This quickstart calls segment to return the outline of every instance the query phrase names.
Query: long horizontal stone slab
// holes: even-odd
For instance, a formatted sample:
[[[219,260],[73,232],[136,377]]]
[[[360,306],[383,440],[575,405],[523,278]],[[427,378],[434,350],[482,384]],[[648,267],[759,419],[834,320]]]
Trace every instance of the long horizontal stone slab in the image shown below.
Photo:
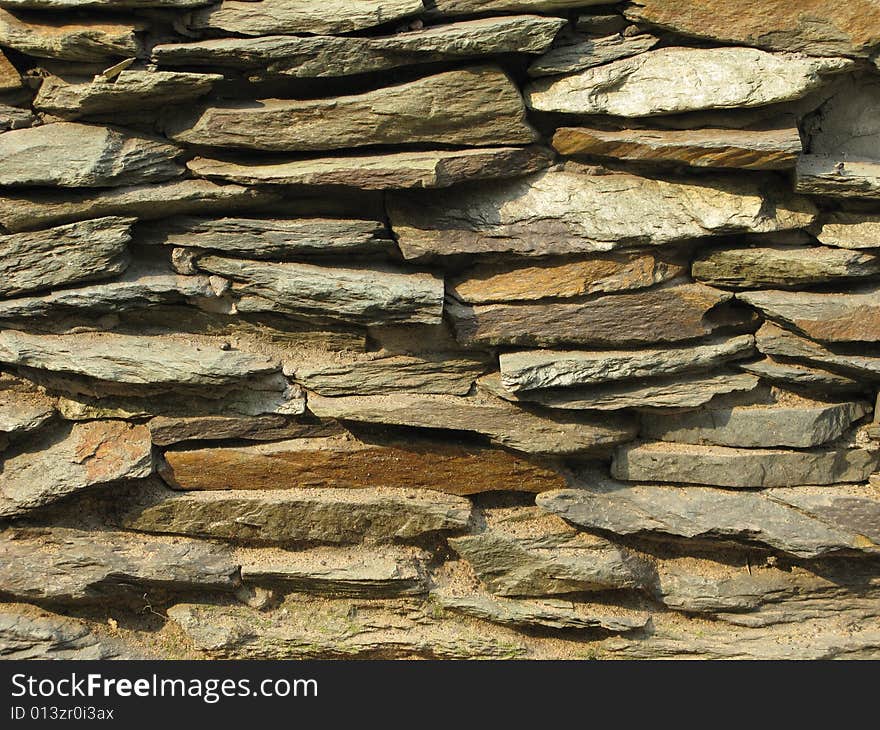
[[[181,175],[184,169],[176,163],[181,151],[178,147],[156,137],[118,129],[68,122],[58,123],[10,131],[0,134],[0,185],[13,186],[110,187],[164,181]]]
[[[812,154],[800,156],[796,165],[795,190],[800,193],[846,198],[880,199],[880,161],[872,159],[856,159],[833,155]]]
[[[563,302],[511,304],[493,304],[469,306],[453,302],[447,303],[447,313],[451,318],[458,341],[470,345],[492,345],[551,346],[558,344],[621,346],[680,341],[710,335],[718,326],[709,315],[716,306],[730,300],[731,294],[699,284],[681,284],[642,291],[605,295],[581,302]]]
[[[279,200],[279,196],[271,192],[234,185],[218,185],[205,180],[186,179],[147,185],[128,186],[99,190],[29,191],[20,194],[8,189],[0,197],[0,223],[11,232],[43,228],[63,223],[106,216],[132,216],[142,220],[155,220],[177,215],[218,213],[227,215],[236,211],[252,209],[271,204]]]
[[[349,438],[301,438],[256,445],[190,449],[177,447],[166,450],[164,456],[166,464],[159,472],[172,487],[187,490],[267,490],[297,488],[334,488],[359,489],[379,487],[425,489],[460,495],[467,495],[490,491],[538,492],[564,486],[565,480],[562,474],[505,451],[444,444],[418,440],[380,445],[359,442]]]
[[[505,147],[451,150],[403,152],[375,155],[358,155],[269,163],[230,162],[196,157],[187,166],[195,175],[212,180],[234,182],[249,185],[338,186],[372,190],[422,188],[442,188],[469,181],[524,176],[547,168],[552,160],[551,153],[542,147],[532,146],[524,148]]]
[[[560,78],[540,79],[529,84],[524,91],[527,106],[537,111],[587,115],[611,115],[625,117],[643,117],[715,109],[746,108],[794,101],[821,87],[828,75],[850,70],[854,62],[841,58],[813,58],[791,55],[776,55],[752,48],[715,48],[707,49],[670,47],[647,52]]]
[[[789,292],[773,290],[738,293],[737,298],[757,308],[769,318],[788,324],[813,339],[828,342],[880,342],[880,285],[867,285],[857,289],[851,289],[849,293],[827,293]]]
[[[608,0],[432,0],[427,11],[428,17],[439,16],[454,16],[484,13],[505,13],[529,11],[533,12],[550,13],[596,5],[605,5],[609,4]]]
[[[125,479],[135,479],[149,476],[153,470],[153,458],[148,430],[143,425],[134,425],[120,421],[92,421],[73,425],[65,424],[44,431],[28,443],[27,450],[7,455],[0,478],[0,517],[17,517],[67,496],[89,488]]]
[[[653,48],[659,42],[658,38],[649,34],[626,36],[616,34],[603,37],[595,37],[583,36],[578,40],[568,43],[560,43],[532,63],[528,69],[528,75],[532,77],[552,76],[566,74],[598,66],[645,52]]]
[[[443,309],[444,290],[442,279],[428,273],[408,272],[390,267],[348,268],[298,263],[274,263],[242,260],[209,255],[200,257],[197,262],[198,269],[233,279],[232,293],[241,298],[237,311],[274,311],[294,315],[344,321],[368,326],[395,323],[412,323],[435,324],[440,322]]]
[[[540,266],[530,266],[514,262],[490,262],[478,264],[447,280],[447,291],[461,302],[475,304],[537,300],[551,298],[572,298],[591,294],[642,289],[686,275],[687,267],[672,257],[659,252],[637,252],[633,253],[600,254],[580,260],[565,258],[543,258]]]
[[[392,193],[388,201],[389,216],[404,256],[409,259],[435,255],[509,253],[537,256],[599,252],[624,247],[663,245],[700,237],[746,233],[768,233],[807,227],[815,218],[815,208],[803,198],[794,198],[780,191],[767,193],[749,182],[735,183],[727,181],[680,183],[619,173],[588,176],[572,165],[564,170],[553,170],[527,178],[479,187],[427,193],[411,192]]]
[[[122,111],[147,110],[166,104],[189,103],[208,94],[212,89],[214,84],[223,79],[223,75],[158,71],[142,71],[124,70],[111,81],[98,77],[94,80],[82,83],[70,83],[58,77],[51,76],[43,80],[33,104],[35,109],[68,120],[101,115],[115,114]]]
[[[838,552],[876,553],[879,549],[862,535],[863,527],[856,518],[844,529],[807,510],[796,509],[772,495],[778,490],[752,491],[726,491],[706,487],[610,484],[605,486],[589,484],[581,488],[544,493],[536,498],[540,506],[574,524],[590,530],[610,531],[617,534],[689,541],[698,544],[718,540],[761,545],[801,558],[814,558]],[[823,487],[830,492],[839,487]],[[800,487],[784,491],[796,492]]]
[[[812,515],[842,530],[856,530],[864,539],[865,547],[877,550],[880,546],[880,484],[847,485],[830,490],[817,487],[801,489],[777,489],[769,490],[769,495],[772,499]]]
[[[152,50],[153,57],[161,65],[259,68],[265,75],[301,78],[338,77],[379,71],[416,64],[458,61],[497,54],[514,53],[540,54],[549,48],[556,34],[565,23],[562,19],[528,15],[488,18],[430,27],[392,35],[367,37],[322,35],[312,36],[277,35],[254,38],[224,38],[155,46]]]
[[[569,156],[587,155],[642,162],[657,162],[688,165],[694,167],[748,169],[792,169],[802,149],[800,134],[796,126],[773,129],[718,129],[708,128],[693,130],[636,129],[608,130],[592,127],[571,127],[558,129],[553,136],[553,147],[561,154]]]
[[[342,433],[342,429],[333,423],[317,422],[311,419],[295,420],[280,414],[250,415],[226,415],[166,416],[153,416],[146,424],[150,430],[153,445],[164,446],[190,441],[221,441],[235,439],[254,441],[275,441],[283,439],[325,437]]]
[[[555,413],[551,411],[530,411],[486,394],[468,397],[398,393],[381,396],[359,396],[328,398],[310,394],[308,400],[309,410],[319,417],[366,423],[379,423],[429,429],[445,429],[481,433],[497,444],[525,453],[546,454],[578,454],[633,439],[635,433],[632,421],[625,417],[610,417],[606,415]]]
[[[751,373],[771,382],[817,389],[821,392],[836,391],[851,391],[862,390],[864,385],[856,379],[827,370],[797,363],[779,360],[766,356],[763,360],[749,363],[741,363],[737,366],[746,372]]]
[[[213,0],[108,0],[86,0],[0,0],[0,7],[31,10],[56,10],[101,9],[106,10],[108,5],[112,5],[114,9],[167,8],[193,8],[211,4]]]
[[[0,296],[9,297],[71,284],[109,278],[124,271],[130,262],[127,245],[131,240],[130,230],[134,219],[107,217],[94,220],[64,225],[43,231],[5,235],[0,235]]]
[[[118,521],[121,527],[149,532],[179,534],[263,544],[323,543],[328,544],[356,544],[365,541],[383,543],[413,539],[439,532],[461,530],[468,524],[471,512],[470,502],[464,498],[431,491],[407,489],[361,489],[319,488],[313,489],[222,491],[189,492],[184,494],[158,492],[148,495],[141,504],[133,506],[122,514]]]
[[[612,475],[617,478],[637,482],[669,482],[751,489],[763,487],[793,487],[803,485],[828,485],[866,481],[870,475],[880,467],[880,454],[857,448],[833,447],[800,451],[763,448],[736,448],[723,446],[688,444],[672,444],[658,441],[620,446],[615,453],[611,468]]]
[[[750,335],[741,335],[686,347],[648,350],[590,351],[569,351],[535,350],[501,353],[499,357],[502,385],[512,392],[550,388],[561,388],[635,378],[662,376],[693,370],[710,369],[731,360],[750,356],[754,350],[754,338]]]
[[[880,216],[876,215],[841,212],[833,212],[823,216],[816,226],[816,236],[823,244],[848,249],[880,249]]]
[[[511,79],[499,67],[477,66],[466,69],[447,72],[357,95],[308,100],[269,100],[176,111],[164,121],[164,132],[174,140],[205,146],[274,151],[318,151],[380,145],[434,144],[472,146],[529,144],[537,140],[537,134],[527,123],[522,99]]]

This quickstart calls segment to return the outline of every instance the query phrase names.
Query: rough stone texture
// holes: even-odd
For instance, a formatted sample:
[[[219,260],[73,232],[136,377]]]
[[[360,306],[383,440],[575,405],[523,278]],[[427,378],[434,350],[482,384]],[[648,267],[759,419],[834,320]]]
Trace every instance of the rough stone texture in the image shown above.
[[[211,0],[0,0],[0,7],[27,9],[52,9],[65,10],[101,8],[105,9],[110,5],[113,9],[158,8],[192,8],[211,4]]]
[[[826,245],[849,249],[880,249],[880,215],[861,215],[853,213],[836,212],[825,216],[817,226],[816,237]]]
[[[109,217],[65,225],[39,232],[0,235],[0,296],[7,297],[76,283],[109,278],[124,271],[129,263],[127,244],[131,241],[130,230],[133,219]]]
[[[856,530],[876,547],[880,540],[880,487],[875,485],[849,485],[829,490],[812,487],[793,489],[776,489],[768,491],[771,498],[812,515],[842,530]]]
[[[154,468],[148,429],[143,426],[117,421],[91,421],[45,430],[23,450],[19,450],[5,459],[0,477],[0,518],[16,517],[82,490],[123,479],[133,479],[149,476]]]
[[[754,169],[784,169],[793,168],[802,149],[801,139],[796,126],[778,128],[749,130],[729,129],[665,130],[660,129],[608,130],[584,127],[560,128],[553,137],[553,147],[561,154],[571,156],[583,155],[605,157],[642,162],[658,162],[689,165],[695,167]]]
[[[56,415],[55,401],[40,390],[32,388],[28,382],[15,379],[0,381],[0,431],[5,435],[11,434],[15,436],[37,430],[50,421]]]
[[[210,146],[275,151],[315,151],[378,145],[429,143],[476,146],[532,143],[538,136],[525,120],[525,109],[518,91],[509,78],[497,67],[481,66],[448,72],[358,95],[304,101],[268,100],[248,104],[210,107],[193,112],[175,113],[166,122],[166,133],[176,141]]]
[[[272,441],[289,438],[307,438],[334,435],[339,429],[328,423],[316,423],[309,421],[292,421],[283,415],[208,415],[204,416],[155,416],[147,422],[153,445],[164,446],[189,441],[217,441],[229,439],[240,439],[256,441]]]
[[[428,255],[503,253],[541,255],[599,252],[627,246],[661,245],[705,236],[744,233],[765,233],[808,226],[814,218],[814,208],[804,200],[774,194],[768,197],[752,184],[722,181],[712,184],[684,184],[638,177],[628,174],[587,175],[575,170],[549,171],[534,177],[487,186],[431,194],[397,193],[389,199],[389,214],[404,257],[413,259]]]
[[[844,161],[850,158],[877,159],[877,145],[880,140],[880,126],[877,121],[877,114],[880,109],[880,84],[874,76],[869,75],[847,76],[835,85],[834,92],[805,123],[805,135],[809,140],[809,148],[812,153],[831,156]]]
[[[566,74],[601,65],[642,53],[651,49],[658,43],[659,39],[648,34],[628,37],[619,35],[595,38],[585,37],[578,42],[560,45],[546,53],[529,66],[528,74],[533,77],[539,77]]]
[[[642,117],[714,109],[747,108],[794,101],[819,88],[827,75],[850,70],[853,62],[838,58],[813,58],[773,54],[750,48],[722,48],[702,49],[674,47],[651,51],[557,79],[538,79],[525,89],[526,102],[530,108],[540,111],[585,115],[604,114],[626,117]]]
[[[16,90],[20,88],[22,84],[20,75],[16,68],[11,64],[4,54],[0,50],[0,93]]]
[[[834,197],[876,199],[880,198],[880,162],[870,159],[840,159],[836,155],[803,155],[797,160],[795,190],[801,193]]]
[[[33,125],[36,119],[32,112],[28,109],[24,109],[0,103],[0,132],[11,130],[27,128]]]
[[[595,5],[609,4],[607,0],[432,0],[429,15],[444,16],[453,16],[480,13],[506,13],[530,11],[551,13]]]
[[[618,448],[611,466],[612,476],[631,481],[666,482],[713,485],[725,487],[747,488],[835,484],[866,481],[870,475],[880,467],[880,454],[861,449],[831,447],[806,451],[791,451],[761,448],[749,449],[691,444],[670,444],[661,442],[631,444]]]
[[[175,146],[157,138],[118,129],[67,122],[9,131],[0,135],[0,186],[18,186],[105,187],[164,181],[181,175],[184,169],[175,162],[181,151]]]
[[[780,361],[769,357],[756,362],[738,364],[738,368],[761,377],[769,381],[782,383],[794,386],[803,386],[816,388],[821,391],[828,390],[836,390],[849,391],[862,389],[862,384],[855,379],[834,372],[797,363]]]
[[[549,166],[551,161],[550,154],[543,148],[535,146],[524,148],[505,147],[469,150],[404,152],[381,155],[363,155],[314,159],[277,163],[235,163],[197,158],[187,165],[195,175],[213,180],[234,182],[249,185],[338,186],[370,190],[424,188],[442,188],[468,181],[522,176],[537,172]]]

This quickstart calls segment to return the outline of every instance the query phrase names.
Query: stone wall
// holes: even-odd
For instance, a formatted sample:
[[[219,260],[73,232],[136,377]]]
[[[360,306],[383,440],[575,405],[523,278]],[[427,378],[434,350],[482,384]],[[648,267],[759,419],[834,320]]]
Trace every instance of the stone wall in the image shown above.
[[[873,0],[634,0],[343,0],[0,0],[0,522],[0,657],[880,658],[880,427],[874,415],[880,369],[880,11]]]

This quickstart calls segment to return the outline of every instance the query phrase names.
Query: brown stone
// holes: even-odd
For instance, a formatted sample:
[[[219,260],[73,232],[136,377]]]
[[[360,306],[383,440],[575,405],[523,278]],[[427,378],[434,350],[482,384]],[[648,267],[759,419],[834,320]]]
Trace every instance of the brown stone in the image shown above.
[[[21,87],[21,78],[17,70],[8,60],[4,54],[0,50],[0,92],[4,92],[13,91]]]

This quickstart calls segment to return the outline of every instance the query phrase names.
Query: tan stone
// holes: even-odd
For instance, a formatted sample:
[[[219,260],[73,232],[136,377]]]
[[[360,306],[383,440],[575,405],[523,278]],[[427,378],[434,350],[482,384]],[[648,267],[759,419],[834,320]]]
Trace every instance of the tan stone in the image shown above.
[[[796,168],[795,189],[799,193],[847,198],[862,198],[871,200],[880,199],[880,160],[864,158],[852,158],[841,155],[810,154],[801,156],[798,160]]]
[[[817,225],[816,230],[816,236],[825,245],[851,249],[880,249],[880,215],[861,214],[844,212],[835,212],[823,217]]]
[[[0,50],[0,93],[9,91],[13,91],[21,87],[21,78],[19,73],[15,67],[11,64],[4,54]]]

